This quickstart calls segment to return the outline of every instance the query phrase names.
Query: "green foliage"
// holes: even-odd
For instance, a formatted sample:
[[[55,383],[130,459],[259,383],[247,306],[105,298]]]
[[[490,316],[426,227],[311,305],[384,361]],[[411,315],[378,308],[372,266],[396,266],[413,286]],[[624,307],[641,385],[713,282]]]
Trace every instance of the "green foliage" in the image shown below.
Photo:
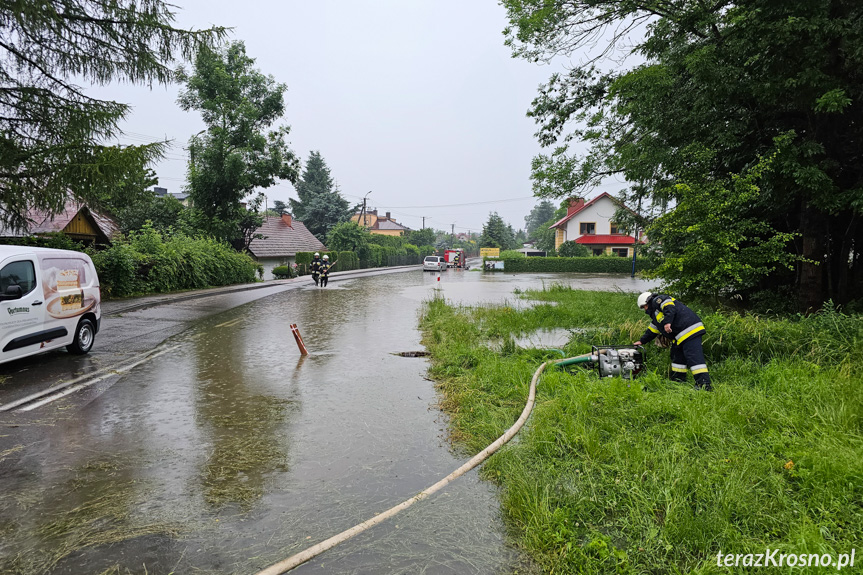
[[[116,218],[122,233],[126,233],[142,228],[147,221],[151,222],[154,227],[164,233],[173,229],[191,232],[191,226],[186,209],[179,200],[172,196],[166,196],[161,198],[154,196],[150,191],[150,196],[146,201],[135,203],[119,209],[116,213]]]
[[[410,243],[418,246],[425,245],[434,245],[436,237],[435,231],[431,228],[425,228],[420,230],[413,230],[408,232],[407,239]]]
[[[284,214],[288,213],[288,206],[284,202],[276,199],[273,203],[273,208],[272,210],[275,214],[280,216]]]
[[[489,218],[483,228],[479,243],[480,247],[496,247],[504,250],[511,249],[515,249],[522,246],[517,245],[511,226],[508,226],[498,214],[496,212],[489,214]]]
[[[197,53],[192,74],[180,69],[177,77],[186,85],[178,99],[183,110],[198,110],[207,128],[189,141],[188,188],[195,210],[200,214],[199,224],[212,235],[223,240],[247,245],[250,240],[248,229],[255,221],[241,202],[255,191],[272,186],[279,180],[297,181],[299,162],[286,141],[290,129],[285,126],[266,131],[285,114],[283,94],[287,87],[253,68],[255,60],[246,55],[244,42],[233,42],[220,51],[202,49]],[[245,238],[241,227],[246,229]]]
[[[528,272],[532,273],[553,272],[607,273],[623,274],[632,272],[632,259],[613,256],[591,256],[589,257],[536,257],[507,259],[504,264],[506,272]],[[636,271],[644,270],[646,264],[644,260],[638,259],[636,263]]]
[[[2,238],[0,244],[35,247],[39,247],[77,251],[84,251],[83,245],[61,232],[51,232],[34,236],[27,236],[11,238]]]
[[[357,252],[370,241],[371,234],[366,229],[351,221],[344,221],[333,226],[327,235],[326,240],[326,244],[331,250],[342,251],[352,251]]]
[[[299,275],[307,275],[310,273],[309,269],[309,265],[313,258],[313,252],[297,252],[295,256],[295,263],[297,264],[298,268]]]
[[[131,110],[127,104],[93,98],[78,86],[80,82],[104,85],[119,82],[148,85],[171,83],[175,57],[188,58],[197,50],[219,42],[227,33],[223,27],[189,31],[173,28],[173,6],[156,0],[140,4],[70,0],[62,1],[5,3],[0,20],[0,35],[6,40],[0,48],[0,73],[4,79],[0,105],[0,220],[16,229],[25,229],[28,209],[59,213],[70,195],[96,206],[135,179],[147,164],[163,156],[166,142],[126,147],[101,145],[119,134],[118,124]]]
[[[319,151],[311,151],[301,177],[295,186],[299,200],[289,199],[294,217],[303,223],[320,241],[325,242],[327,235],[335,225],[349,220],[355,208],[351,209],[348,201],[343,198],[331,174],[330,169],[321,155]]]
[[[276,279],[290,279],[295,277],[296,271],[291,265],[284,265],[273,268],[272,273]]]
[[[523,253],[518,251],[512,250],[504,250],[500,252],[499,259],[522,259],[528,257]]]
[[[525,217],[526,231],[528,238],[535,238],[535,232],[540,228],[540,226],[555,217],[556,208],[553,203],[548,200],[543,200],[532,209],[529,215]]]
[[[258,264],[247,255],[235,252],[229,245],[211,238],[196,238],[178,234],[167,238],[149,224],[139,231],[133,232],[125,239],[117,241],[107,250],[90,252],[100,278],[102,293],[108,297],[124,297],[146,293],[159,293],[251,282],[255,281]]]
[[[562,243],[558,249],[558,254],[562,257],[589,257],[593,255],[591,250],[586,245],[578,244],[574,241],[570,240]]]
[[[733,177],[729,183],[709,179],[698,167],[703,165],[704,158],[692,157],[692,171],[686,181],[676,184],[677,208],[657,219],[648,230],[650,237],[662,246],[663,260],[648,276],[664,278],[667,289],[689,296],[713,296],[752,292],[779,268],[792,269],[792,265],[799,257],[786,251],[786,245],[794,239],[795,234],[778,232],[763,219],[763,214],[751,208],[757,202],[761,193],[758,183],[772,162],[772,158],[763,159],[743,175]]]
[[[359,269],[359,259],[357,255],[354,251],[339,251],[337,260],[338,262],[337,271],[346,271]]]
[[[379,234],[369,234],[369,242],[379,245],[398,249],[404,247],[408,242],[404,236],[395,236]]]
[[[757,553],[769,548],[785,553],[848,553],[863,536],[863,485],[859,481],[863,448],[860,438],[863,404],[857,383],[861,375],[863,320],[829,309],[810,317],[772,319],[700,311],[708,330],[704,345],[716,391],[707,393],[667,380],[668,354],[647,351],[647,371],[638,380],[600,379],[591,368],[547,369],[539,381],[530,426],[482,467],[482,476],[500,484],[504,517],[511,532],[543,572],[568,574],[671,573],[713,573],[717,553]],[[558,305],[537,305],[517,311],[507,306],[483,308],[452,307],[441,299],[429,301],[422,317],[423,342],[432,354],[431,376],[438,382],[457,446],[472,454],[484,448],[512,424],[524,406],[531,377],[548,352],[514,346],[497,353],[488,342],[515,338],[541,328],[578,328],[564,349],[569,357],[588,352],[591,344],[626,344],[643,331],[648,319],[634,304],[635,294],[597,293],[551,285],[547,290],[527,292],[523,297]]]
[[[716,278],[744,288],[756,282],[748,268],[765,278],[755,290],[792,284],[800,308],[816,307],[831,297],[843,304],[863,289],[859,245],[863,244],[863,227],[855,225],[863,211],[858,142],[863,138],[863,36],[858,32],[863,6],[856,2],[731,2],[722,7],[691,1],[657,6],[638,2],[565,2],[561,0],[504,0],[510,23],[505,36],[515,55],[537,60],[591,49],[597,33],[606,32],[604,57],[635,63],[627,68],[602,62],[553,75],[537,96],[529,113],[539,125],[538,140],[549,152],[533,160],[534,191],[544,196],[567,197],[616,173],[629,182],[628,205],[639,205],[650,218],[678,209],[680,201],[691,204],[696,193],[717,213],[716,220],[742,218],[743,225],[725,235],[754,232],[753,241],[774,239],[763,253],[732,254],[737,261]],[[727,201],[736,193],[734,179],[745,176],[760,158],[772,158],[772,170],[761,172],[760,193],[743,202]],[[707,152],[699,181],[691,178],[692,151]],[[787,253],[802,256],[790,275],[775,250],[784,246]],[[667,267],[662,272],[673,282],[699,283],[686,278],[690,271]],[[630,36],[630,23],[651,20],[642,37]],[[683,216],[674,234],[683,238],[693,220]],[[774,138],[791,133],[790,141],[779,144]],[[786,241],[799,233],[799,242]],[[730,242],[745,246],[748,240]]]

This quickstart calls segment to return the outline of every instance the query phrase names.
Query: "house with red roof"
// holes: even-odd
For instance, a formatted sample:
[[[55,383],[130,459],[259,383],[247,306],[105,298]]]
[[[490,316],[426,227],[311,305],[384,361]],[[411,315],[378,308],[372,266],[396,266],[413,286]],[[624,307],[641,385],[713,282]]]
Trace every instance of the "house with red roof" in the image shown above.
[[[248,250],[257,261],[264,266],[264,280],[275,279],[272,270],[276,267],[295,263],[297,252],[319,252],[326,251],[326,247],[307,229],[303,223],[293,219],[291,215],[286,213],[278,217],[266,216],[263,223],[254,233],[265,236],[261,238],[256,238],[251,241]]]
[[[553,224],[549,229],[555,229],[555,249],[568,240],[589,247],[595,255],[616,255],[622,257],[629,257],[633,255],[632,249],[637,239],[627,234],[614,221],[614,215],[619,208],[629,209],[610,194],[605,192],[587,202],[582,198],[571,198],[566,216]],[[639,244],[644,243],[640,237]]]

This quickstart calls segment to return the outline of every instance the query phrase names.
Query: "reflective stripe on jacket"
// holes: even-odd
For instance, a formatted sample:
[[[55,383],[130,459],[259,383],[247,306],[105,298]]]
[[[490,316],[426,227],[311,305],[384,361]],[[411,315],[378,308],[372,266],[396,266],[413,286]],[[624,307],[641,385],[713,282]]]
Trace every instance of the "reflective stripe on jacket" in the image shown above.
[[[681,344],[689,338],[693,336],[705,333],[706,329],[697,314],[681,302],[667,295],[659,294],[650,298],[646,312],[653,320],[639,341],[646,344],[657,336],[666,334],[664,326],[671,324],[671,335],[677,344]]]

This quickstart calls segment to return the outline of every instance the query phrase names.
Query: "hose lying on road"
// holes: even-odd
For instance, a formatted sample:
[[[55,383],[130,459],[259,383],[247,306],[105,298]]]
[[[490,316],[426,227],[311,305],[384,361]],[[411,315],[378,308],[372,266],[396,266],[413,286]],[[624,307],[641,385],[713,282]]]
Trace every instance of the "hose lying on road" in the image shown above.
[[[527,402],[518,420],[502,436],[449,475],[407,500],[359,524],[261,571],[256,575],[279,575],[296,567],[329,549],[388,519],[417,502],[425,499],[468,471],[480,464],[510,440],[523,427],[531,412],[535,401],[536,385],[539,377],[548,365],[567,365],[584,361],[582,356],[556,361],[552,360],[544,362],[536,371],[531,380]]]

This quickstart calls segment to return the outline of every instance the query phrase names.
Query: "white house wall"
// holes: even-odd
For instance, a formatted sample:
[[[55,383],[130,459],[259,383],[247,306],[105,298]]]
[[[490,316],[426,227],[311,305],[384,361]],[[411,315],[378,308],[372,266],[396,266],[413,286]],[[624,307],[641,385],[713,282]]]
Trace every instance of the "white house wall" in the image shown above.
[[[273,272],[273,268],[283,265],[289,265],[294,262],[294,257],[282,257],[278,258],[261,258],[256,261],[263,266],[264,270],[263,278],[265,281],[275,279]]]
[[[603,235],[611,233],[610,224],[618,207],[608,197],[603,197],[594,204],[581,211],[565,224],[565,228],[564,241],[574,241],[582,235],[580,232],[580,223],[585,222],[591,222],[595,223],[595,234]]]

